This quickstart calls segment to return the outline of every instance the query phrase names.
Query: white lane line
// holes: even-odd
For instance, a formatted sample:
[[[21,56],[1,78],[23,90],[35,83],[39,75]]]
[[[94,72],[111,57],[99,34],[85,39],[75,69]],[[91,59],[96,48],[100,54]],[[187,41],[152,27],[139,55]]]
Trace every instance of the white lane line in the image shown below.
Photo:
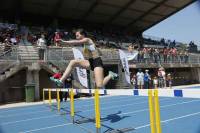
[[[148,103],[148,101],[143,101],[145,102],[138,102],[130,104],[126,104],[122,105],[121,106],[117,105],[112,106],[103,108],[100,110],[107,110],[115,108],[119,108],[128,106],[133,105],[141,104],[144,103]],[[160,101],[171,100],[170,98],[162,98],[164,99],[160,99]],[[84,110],[84,112],[87,112],[94,111],[94,109],[87,109],[89,110]]]
[[[19,132],[21,133],[28,133],[35,132],[39,131],[44,130],[55,128],[66,126],[72,125],[74,123],[65,123],[67,124],[62,124],[53,126],[49,126],[42,128],[38,128],[30,130],[24,131]]]
[[[200,100],[190,100],[192,101],[182,102],[174,104],[171,104],[160,106],[161,109],[164,108],[173,106],[185,104],[195,102],[199,102]],[[144,109],[138,110],[131,112],[127,112],[119,114],[119,115],[123,115],[132,114],[139,112],[147,111],[150,109],[148,108]]]
[[[23,120],[13,121],[2,123],[0,125],[5,125],[18,123],[23,122],[34,120],[48,118],[54,117],[52,116],[47,117],[43,116],[45,117],[39,117],[28,119]],[[114,108],[119,108],[127,106],[139,104],[146,103],[147,101],[143,102],[141,102],[130,104],[122,105],[120,106],[116,105],[118,106],[113,106],[105,108],[102,108],[102,110],[108,110]],[[159,101],[162,101],[167,100],[171,98],[164,98]],[[58,116],[60,115],[55,115]],[[92,109],[91,111],[93,111]]]
[[[8,122],[0,123],[0,125],[6,125],[18,123],[30,121],[35,120],[44,119],[49,118],[58,117],[61,115],[55,115],[49,116],[50,115],[46,116],[38,117],[35,118],[27,119],[15,121]]]
[[[127,101],[133,101],[135,102],[136,99],[137,101],[145,98],[143,97],[138,98],[132,99],[130,100],[130,98],[127,100],[119,100],[115,99],[118,101],[109,102],[103,103],[100,104],[103,105],[115,103],[122,102],[127,102],[125,101],[129,102]],[[79,107],[77,107],[77,109],[83,107],[87,107],[94,106],[94,104],[90,104],[88,105],[83,105]]]
[[[175,121],[176,120],[185,118],[197,115],[200,115],[200,112],[196,112],[194,113],[193,113],[181,116],[168,119],[161,121],[162,124],[163,122],[163,124],[168,122]],[[137,130],[143,128],[149,127],[151,125],[149,124],[145,124],[147,125],[143,125],[135,128]]]
[[[49,112],[51,110],[44,110],[42,111],[37,111],[26,113],[20,113],[20,112],[17,114],[6,115],[0,116],[0,118],[6,118],[4,117],[8,118],[7,117],[20,116],[24,115],[35,114],[45,112]]]
[[[41,107],[38,107],[37,104],[35,108],[34,106],[36,105],[31,106],[30,104],[30,107],[23,107],[22,105],[22,109],[20,106],[20,108],[12,109],[13,110],[0,111],[0,114],[3,114],[4,116],[4,113],[9,113],[9,112],[14,114],[15,112],[18,113],[18,111],[31,111],[29,109],[33,108],[34,109],[40,108],[45,106],[42,106],[43,103],[42,103],[38,105]],[[85,100],[90,100],[88,99],[80,99],[74,100],[78,102],[83,102],[86,101],[87,104],[87,102],[90,103],[88,102],[93,102],[93,98],[90,99],[92,101],[87,101]],[[118,100],[125,99],[130,99],[130,97],[119,97],[117,100],[120,101]],[[111,100],[107,99],[110,101],[116,100],[116,99],[117,97],[112,98],[111,96]],[[103,101],[102,103],[106,102],[107,104],[107,101]],[[142,98],[141,96],[140,98]]]
[[[10,117],[17,116],[26,115],[38,113],[45,112],[46,112],[50,110],[47,110],[43,111],[37,111],[29,113],[22,113],[18,114],[20,113],[15,114],[15,113],[8,115],[0,115],[0,118]],[[120,102],[125,101],[133,101],[129,99],[131,98],[128,99],[130,100],[119,100],[112,102],[104,103],[102,104],[107,104]],[[90,106],[95,106],[92,104],[88,105],[83,105],[76,108],[77,109],[81,109],[81,107],[87,106],[85,107]],[[145,99],[142,97],[138,97],[140,98],[136,98],[133,100]]]
[[[200,101],[200,100],[193,100],[185,102],[184,102],[173,104],[165,105],[160,107],[163,108],[177,105],[186,104],[188,103]],[[131,114],[132,114],[140,112],[147,111],[148,109],[147,107],[146,109],[138,110],[131,112],[126,112],[118,115]],[[171,121],[176,119],[174,118],[173,119],[169,119],[161,122],[166,122]],[[139,127],[142,128],[149,126],[149,124],[145,125]],[[188,116],[192,116],[192,114],[190,115],[186,115],[188,118]],[[182,118],[183,117],[184,119],[183,115],[182,117],[175,117],[178,118]],[[42,130],[45,130],[47,128],[42,128]],[[41,118],[34,118],[37,119],[43,119]],[[50,127],[52,128],[56,127],[54,126]],[[21,122],[24,121],[26,120],[21,120]],[[166,99],[168,98],[164,99],[162,100],[168,100]],[[200,112],[196,112],[199,114]],[[117,106],[120,107],[122,106]],[[27,121],[29,121],[28,119]],[[19,120],[18,122],[20,122]],[[49,129],[48,127],[47,129]],[[37,129],[36,131],[38,131]],[[32,130],[31,131],[32,133]]]
[[[11,107],[10,109],[2,111],[0,111],[0,114],[7,113],[9,113],[10,111],[10,113],[18,111],[28,110],[32,108],[35,109],[40,108],[45,106],[41,106],[44,104],[42,103],[41,103],[37,105],[29,105],[25,106]],[[15,109],[14,110],[14,108],[15,108]]]

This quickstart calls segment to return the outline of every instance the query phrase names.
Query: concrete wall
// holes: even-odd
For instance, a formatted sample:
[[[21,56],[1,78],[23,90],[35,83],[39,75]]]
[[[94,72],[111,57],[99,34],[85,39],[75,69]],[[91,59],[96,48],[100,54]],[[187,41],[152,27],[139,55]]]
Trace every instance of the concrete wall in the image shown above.
[[[25,90],[24,86],[26,83],[26,70],[22,70],[20,71],[3,82],[0,83],[0,104],[5,103],[13,102],[24,101],[25,99]]]
[[[40,99],[42,99],[42,92],[43,88],[58,88],[55,84],[55,82],[54,84],[51,80],[50,82],[50,78],[49,80],[50,76],[52,76],[52,75],[43,69],[42,68],[39,72],[39,85]]]

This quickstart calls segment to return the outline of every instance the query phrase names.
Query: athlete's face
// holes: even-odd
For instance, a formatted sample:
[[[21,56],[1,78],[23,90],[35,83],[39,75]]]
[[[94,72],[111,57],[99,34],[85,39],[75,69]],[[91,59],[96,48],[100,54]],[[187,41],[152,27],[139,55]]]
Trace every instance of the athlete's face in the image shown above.
[[[80,34],[80,32],[76,32],[76,39],[81,40],[79,39],[83,39],[83,35]]]

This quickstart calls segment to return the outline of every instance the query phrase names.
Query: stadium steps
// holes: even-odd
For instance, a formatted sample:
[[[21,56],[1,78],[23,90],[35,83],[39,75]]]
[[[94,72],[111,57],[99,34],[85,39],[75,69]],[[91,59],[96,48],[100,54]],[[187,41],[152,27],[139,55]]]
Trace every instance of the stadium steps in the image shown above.
[[[48,72],[52,74],[53,74],[57,72],[61,70],[59,68],[53,64],[49,62],[41,62],[40,64],[41,68],[42,68]]]
[[[20,59],[24,61],[31,60],[39,60],[39,56],[38,49],[36,47],[32,46],[19,46],[18,49],[18,53],[20,57]]]
[[[3,81],[17,73],[19,71],[25,68],[25,65],[22,63],[15,63],[14,65],[10,66],[3,72],[1,72],[0,77],[0,82],[4,82]]]

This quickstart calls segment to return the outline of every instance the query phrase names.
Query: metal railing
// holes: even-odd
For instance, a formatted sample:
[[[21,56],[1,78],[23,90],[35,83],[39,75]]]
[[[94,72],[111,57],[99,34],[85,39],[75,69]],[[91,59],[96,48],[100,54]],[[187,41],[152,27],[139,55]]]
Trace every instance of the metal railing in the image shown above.
[[[156,58],[155,56],[151,56],[147,59],[143,59],[145,58],[138,60],[137,58],[134,60],[130,61],[130,63],[139,63],[143,64],[154,63],[158,63],[162,64],[166,63],[179,64],[200,64],[200,54],[197,54],[189,53],[188,56],[181,56],[177,55],[174,59],[172,56],[168,56],[167,61],[167,62],[164,61],[164,57],[165,56],[161,55],[155,59]],[[59,67],[66,67],[67,63],[72,59],[74,59],[74,58],[71,47],[63,47],[65,48],[57,47],[59,48],[54,47],[50,47],[45,50],[46,57],[46,61],[54,64]],[[20,56],[18,52],[18,46],[11,47],[13,48],[9,50],[0,54],[0,61],[20,61]],[[100,49],[100,52],[101,50],[103,60],[119,60],[119,54],[117,49]]]
[[[18,49],[17,48],[19,47],[15,46],[12,46],[11,49],[8,50],[1,53],[0,56],[0,60],[3,61],[17,61],[18,62],[20,58],[19,59]]]

